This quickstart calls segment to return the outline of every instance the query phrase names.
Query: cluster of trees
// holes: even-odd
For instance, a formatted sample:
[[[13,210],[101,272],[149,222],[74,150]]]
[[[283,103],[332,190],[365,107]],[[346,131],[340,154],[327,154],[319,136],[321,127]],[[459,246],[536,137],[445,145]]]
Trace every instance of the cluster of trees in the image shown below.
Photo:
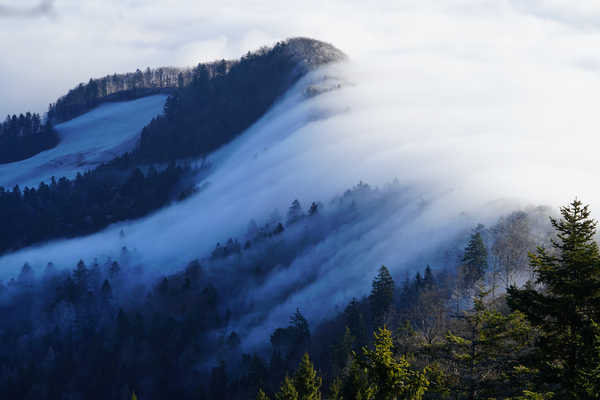
[[[0,231],[0,253],[11,251],[39,242],[62,237],[73,237],[93,233],[115,222],[141,217],[167,204],[177,196],[178,190],[183,189],[179,185],[182,176],[189,171],[182,167],[172,164],[159,171],[151,166],[145,174],[138,168],[122,170],[104,165],[83,174],[77,174],[76,178],[71,180],[64,177],[57,180],[52,178],[50,184],[42,183],[36,188],[26,187],[22,189],[17,185],[11,191],[0,187],[0,219],[6,228]],[[123,163],[123,159],[118,160]]]
[[[59,138],[57,133],[49,122],[44,122],[39,114],[28,113],[24,114],[7,116],[5,122],[0,123],[0,163],[6,163],[18,161],[28,158],[42,151],[52,148],[58,144]]]
[[[48,119],[56,123],[67,121],[84,113],[105,101],[119,101],[130,100],[157,93],[171,93],[173,89],[187,85],[191,82],[192,70],[172,67],[164,67],[155,69],[147,68],[144,72],[138,69],[133,73],[118,74],[108,75],[102,78],[96,79],[91,78],[87,84],[81,83],[48,107]]]

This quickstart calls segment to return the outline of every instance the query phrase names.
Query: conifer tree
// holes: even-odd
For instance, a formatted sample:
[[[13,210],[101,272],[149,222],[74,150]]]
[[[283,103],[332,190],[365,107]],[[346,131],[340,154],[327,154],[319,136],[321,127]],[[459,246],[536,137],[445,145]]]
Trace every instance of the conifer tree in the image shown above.
[[[513,309],[522,311],[527,317],[540,331],[540,336],[536,344],[536,361],[533,366],[539,368],[541,382],[551,383],[543,388],[555,390],[560,399],[579,399],[594,398],[600,391],[600,377],[597,373],[600,362],[600,332],[597,324],[600,319],[600,254],[595,238],[597,222],[590,218],[589,207],[577,199],[567,206],[561,208],[561,219],[551,218],[551,223],[556,232],[556,238],[552,240],[552,247],[550,251],[540,247],[536,254],[530,254],[530,264],[534,268],[537,284],[542,288],[536,289],[531,284],[521,289],[512,286],[508,291],[508,303]]]
[[[320,400],[321,398],[320,388],[322,383],[322,378],[319,377],[310,360],[308,353],[305,353],[302,359],[294,377],[294,385],[298,393],[298,400]]]
[[[296,199],[297,200],[294,200],[289,208],[287,216],[287,225],[291,225],[300,220],[304,215],[300,202]]]
[[[471,289],[475,284],[475,283],[483,278],[488,268],[487,257],[487,250],[480,232],[477,231],[472,234],[465,251],[462,261],[464,270],[463,273],[463,277],[466,288]]]
[[[270,400],[270,399],[262,389],[259,389],[258,393],[257,394],[256,400]]]
[[[344,315],[346,324],[349,329],[351,334],[356,338],[356,345],[360,348],[368,343],[368,337],[367,328],[364,316],[360,308],[361,308],[360,304],[356,298],[353,298],[344,311]]]
[[[354,344],[356,341],[355,337],[352,334],[348,326],[346,326],[344,334],[340,342],[333,346],[332,352],[332,356],[333,366],[339,370],[345,368],[352,353]]]
[[[373,319],[375,326],[381,326],[385,316],[390,309],[393,303],[394,293],[395,287],[393,278],[386,267],[382,265],[372,284],[372,290],[369,298]]]
[[[356,365],[366,373],[367,385],[365,386],[363,381],[358,398],[389,400],[421,400],[429,385],[424,371],[416,371],[411,369],[409,364],[405,357],[397,359],[393,357],[393,342],[391,332],[384,327],[374,333],[375,348],[371,350],[363,347],[363,357],[356,360]]]
[[[339,377],[334,379],[329,388],[329,393],[327,399],[328,400],[343,400],[342,391],[342,382],[340,378]]]
[[[517,311],[509,314],[503,314],[486,303],[487,292],[480,292],[474,300],[474,309],[464,314],[454,330],[446,335],[446,343],[442,345],[443,351],[442,362],[448,363],[449,369],[455,376],[451,377],[449,385],[456,394],[460,394],[470,399],[487,398],[503,395],[519,395],[523,389],[528,389],[528,381],[531,376],[530,371],[521,364],[519,358],[530,350],[534,336],[531,327],[523,314]]]
[[[300,400],[298,392],[295,387],[292,379],[289,378],[289,376],[286,376],[282,385],[279,392],[275,396],[276,400]]]
[[[432,289],[435,285],[435,278],[432,271],[430,266],[428,264],[425,270],[423,281],[423,286],[427,289]]]
[[[294,335],[296,344],[299,348],[305,351],[310,347],[310,328],[308,322],[304,317],[298,308],[297,308],[295,313],[290,317],[290,326]]]

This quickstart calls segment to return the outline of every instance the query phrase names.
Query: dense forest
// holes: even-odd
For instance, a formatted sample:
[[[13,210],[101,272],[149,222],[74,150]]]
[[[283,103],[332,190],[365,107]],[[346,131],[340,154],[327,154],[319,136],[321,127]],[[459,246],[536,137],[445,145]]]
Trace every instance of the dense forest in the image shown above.
[[[599,333],[595,322],[599,316],[600,255],[594,240],[595,222],[589,218],[589,209],[577,201],[562,209],[562,218],[551,220],[554,232],[536,232],[536,214],[548,210],[541,209],[509,214],[490,227],[476,226],[463,243],[464,247],[444,265],[424,266],[413,276],[398,277],[382,266],[373,280],[370,295],[352,300],[338,313],[312,327],[300,304],[287,325],[274,329],[253,352],[245,353],[246,328],[234,323],[243,315],[257,315],[253,305],[238,302],[235,296],[247,283],[264,281],[271,272],[290,264],[297,253],[317,244],[339,226],[387,203],[397,190],[377,190],[362,183],[327,205],[314,201],[305,212],[299,201],[293,201],[284,217],[274,217],[260,225],[252,221],[245,236],[229,239],[173,274],[158,276],[145,268],[137,251],[126,248],[127,232],[121,233],[123,247],[120,257],[81,261],[71,270],[51,263],[42,268],[25,264],[17,278],[4,282],[0,290],[3,318],[0,329],[0,391],[11,398],[80,398],[155,399],[172,397],[186,399],[321,399],[551,399],[593,399],[598,391]],[[236,279],[224,279],[232,268],[239,270]],[[536,245],[551,246],[528,256]]]
[[[264,47],[235,61],[225,60],[199,64],[193,68],[164,67],[155,69],[147,68],[143,71],[139,69],[132,73],[108,75],[98,79],[91,78],[87,84],[82,83],[48,106],[48,119],[55,124],[74,118],[107,101],[124,101],[158,93],[166,93],[174,95],[166,109],[168,118],[153,122],[146,131],[142,152],[145,158],[154,161],[175,157],[203,154],[224,142],[228,141],[232,135],[238,134],[261,115],[293,83],[310,69],[326,63],[341,60],[345,56],[332,46],[312,39],[297,38],[277,43],[273,48]],[[172,140],[193,142],[194,146],[190,154],[177,147],[162,155],[154,154],[153,146],[168,144],[164,136],[171,136]],[[206,149],[201,143],[202,139],[207,142]],[[215,139],[224,134],[226,139]]]
[[[151,165],[145,175],[140,168],[116,168],[115,164],[121,167],[128,165],[127,155],[114,160],[111,164],[102,165],[95,169],[78,175],[72,180],[63,177],[57,180],[53,177],[49,185],[43,182],[36,188],[15,186],[11,191],[0,187],[0,217],[5,228],[0,231],[0,254],[43,241],[59,238],[79,236],[96,232],[112,223],[141,217],[167,204],[174,199],[182,196],[189,189],[181,186],[182,177],[190,172],[189,168],[177,166],[173,163],[159,171]]]
[[[42,151],[52,148],[58,144],[59,138],[57,133],[49,122],[44,122],[39,114],[28,113],[24,114],[8,116],[4,122],[0,124],[0,163],[6,163],[18,161],[28,158]]]
[[[312,40],[299,38],[277,43],[273,48],[265,48],[253,53],[249,53],[236,62],[223,61],[210,65],[200,64],[193,72],[191,83],[183,86],[167,100],[164,115],[159,116],[143,129],[137,155],[144,161],[158,162],[179,158],[195,157],[205,155],[231,140],[242,132],[267,111],[279,97],[310,69],[329,62],[338,61],[344,57],[343,53],[328,44]]]

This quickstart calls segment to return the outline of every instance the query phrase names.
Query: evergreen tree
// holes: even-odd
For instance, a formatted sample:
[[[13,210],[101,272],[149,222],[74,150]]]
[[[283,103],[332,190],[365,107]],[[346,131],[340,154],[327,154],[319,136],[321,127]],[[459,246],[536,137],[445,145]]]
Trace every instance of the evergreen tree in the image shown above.
[[[430,266],[428,264],[425,270],[423,281],[423,286],[427,289],[432,289],[435,285],[435,278],[432,271]]]
[[[308,322],[298,308],[295,313],[290,317],[290,328],[292,326],[296,342],[302,349],[306,351],[310,345],[310,330]]]
[[[265,393],[262,389],[259,389],[258,393],[257,394],[256,400],[270,400],[270,399]]]
[[[348,326],[346,326],[344,334],[340,342],[333,346],[332,356],[333,366],[340,370],[345,368],[352,353],[354,344],[356,340],[352,334]]]
[[[321,398],[320,388],[323,380],[317,374],[310,360],[308,353],[305,353],[302,359],[294,377],[294,385],[298,393],[298,400],[320,400]]]
[[[464,253],[462,260],[464,270],[463,273],[463,277],[466,288],[469,289],[473,287],[475,283],[483,278],[488,268],[487,259],[487,250],[480,232],[478,230],[472,234]]]
[[[310,216],[317,215],[319,212],[319,204],[313,201],[309,209],[308,215]]]
[[[342,382],[340,378],[339,377],[334,379],[334,380],[329,387],[329,394],[327,398],[327,400],[343,400],[342,391]]]
[[[299,400],[299,395],[296,389],[292,380],[287,376],[286,376],[282,385],[279,392],[276,394],[275,399],[278,400]]]
[[[539,290],[530,285],[520,289],[511,286],[508,291],[508,302],[513,309],[522,311],[527,317],[540,331],[540,336],[536,344],[537,351],[534,366],[540,370],[541,381],[548,383],[543,389],[555,390],[560,399],[580,399],[595,398],[600,391],[600,377],[597,373],[600,362],[600,333],[597,323],[600,319],[600,254],[595,238],[597,222],[590,218],[589,207],[578,200],[574,200],[570,205],[561,208],[562,219],[551,218],[551,223],[556,232],[556,239],[552,239],[552,251],[540,247],[536,254],[530,254],[530,263],[534,269]]]
[[[391,332],[384,327],[374,333],[375,348],[371,350],[363,347],[363,357],[355,359],[353,370],[354,375],[351,379],[358,383],[359,390],[353,398],[387,400],[421,400],[429,385],[424,371],[416,371],[411,369],[409,364],[405,357],[397,359],[393,357],[393,342]],[[359,377],[362,370],[366,376],[366,386],[364,377]]]
[[[441,345],[442,353],[440,360],[447,365],[450,372],[447,386],[455,393],[470,399],[489,398],[499,396],[520,395],[524,389],[529,389],[529,382],[532,372],[521,364],[520,357],[528,353],[533,345],[534,334],[524,315],[518,311],[508,314],[504,314],[485,303],[487,292],[480,292],[474,302],[474,309],[470,312],[465,313],[453,331],[447,334],[446,343]]]
[[[372,290],[369,299],[374,324],[378,326],[382,325],[385,316],[392,307],[395,288],[393,279],[387,268],[383,265],[379,270],[378,274],[374,279],[372,285]]]
[[[292,203],[288,211],[287,218],[287,225],[291,225],[300,220],[304,215],[300,202],[296,199]]]
[[[360,348],[367,344],[368,338],[368,333],[366,324],[364,316],[361,310],[361,306],[357,299],[353,298],[344,311],[344,317],[346,325],[349,329],[351,334],[356,338],[356,345]]]

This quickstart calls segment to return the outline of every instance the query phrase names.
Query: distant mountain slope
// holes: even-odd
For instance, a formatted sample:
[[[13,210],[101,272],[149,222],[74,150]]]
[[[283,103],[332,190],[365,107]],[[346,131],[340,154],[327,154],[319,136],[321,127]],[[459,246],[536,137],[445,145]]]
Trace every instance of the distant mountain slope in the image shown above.
[[[25,186],[36,186],[42,181],[48,181],[53,175],[57,178],[64,177],[74,177],[76,173],[91,169],[103,162],[108,161],[121,154],[133,148],[141,130],[152,118],[161,113],[166,99],[166,95],[156,95],[132,101],[105,104],[90,112],[66,123],[58,124],[55,128],[60,138],[60,143],[55,148],[40,153],[30,158],[21,161],[0,165],[0,186],[9,187],[16,185]]]
[[[2,218],[7,229],[0,237],[0,253],[8,253],[46,240],[90,234],[116,222],[140,218],[178,199],[183,199],[196,191],[197,170],[191,170],[186,162],[179,162],[182,158],[206,155],[232,140],[260,119],[275,102],[303,76],[320,65],[342,59],[344,55],[332,46],[309,39],[292,39],[247,55],[237,62],[218,62],[215,75],[204,64],[195,70],[192,83],[177,89],[165,102],[166,95],[155,95],[127,102],[106,103],[72,120],[55,126],[62,140],[57,147],[25,160],[0,166],[0,209],[9,212]],[[324,80],[320,78],[317,84],[307,82],[291,92],[297,103],[317,95]],[[210,162],[224,157],[214,153]],[[257,133],[249,130],[247,137],[251,139]],[[160,115],[164,105],[166,116]],[[211,164],[202,163],[201,170]]]

